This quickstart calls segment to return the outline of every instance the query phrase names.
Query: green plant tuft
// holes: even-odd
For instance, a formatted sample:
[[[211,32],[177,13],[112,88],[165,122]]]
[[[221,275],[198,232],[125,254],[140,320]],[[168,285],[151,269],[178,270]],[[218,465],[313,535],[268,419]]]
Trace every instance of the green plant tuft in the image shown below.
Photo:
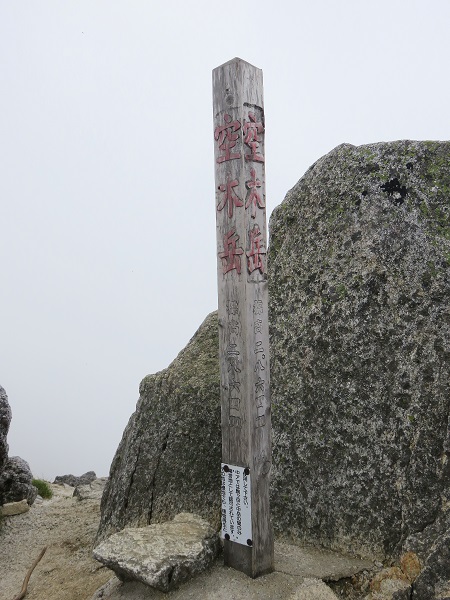
[[[32,482],[33,486],[35,486],[38,490],[40,496],[45,499],[48,499],[52,497],[53,493],[49,483],[43,480],[37,479],[33,479]]]

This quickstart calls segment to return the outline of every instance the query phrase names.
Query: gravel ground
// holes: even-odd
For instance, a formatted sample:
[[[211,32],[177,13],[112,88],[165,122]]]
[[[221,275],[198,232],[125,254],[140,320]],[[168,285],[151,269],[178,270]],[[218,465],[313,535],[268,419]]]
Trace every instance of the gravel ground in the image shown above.
[[[80,501],[72,497],[73,488],[66,486],[52,485],[54,495],[52,499],[44,501],[40,504],[35,503],[27,513],[11,517],[5,517],[0,526],[0,600],[12,600],[20,592],[25,575],[43,547],[47,546],[47,551],[33,572],[28,587],[27,600],[89,600],[97,589],[112,577],[113,573],[92,558],[92,548],[99,521],[100,512],[99,501],[93,500]]]
[[[19,593],[28,570],[43,548],[47,545],[47,550],[31,576],[25,600],[170,600],[184,600],[190,598],[197,600],[338,600],[332,591],[321,579],[339,579],[371,567],[371,563],[329,552],[302,548],[288,544],[277,543],[275,547],[275,573],[253,580],[234,570],[224,567],[221,556],[212,568],[174,591],[166,595],[136,582],[122,584],[114,577],[114,573],[92,558],[92,548],[100,517],[100,500],[79,500],[72,497],[74,487],[53,485],[54,498],[33,505],[28,513],[4,518],[0,526],[0,600],[13,600]]]

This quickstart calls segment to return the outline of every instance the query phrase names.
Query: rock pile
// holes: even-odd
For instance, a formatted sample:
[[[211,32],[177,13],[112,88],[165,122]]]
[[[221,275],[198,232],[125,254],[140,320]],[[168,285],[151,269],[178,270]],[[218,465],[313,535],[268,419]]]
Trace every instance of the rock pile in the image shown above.
[[[75,476],[71,474],[56,476],[56,477],[53,483],[60,485],[64,484],[68,485],[72,487],[76,487],[80,485],[87,485],[94,481],[97,477],[95,471],[89,471],[80,476]]]

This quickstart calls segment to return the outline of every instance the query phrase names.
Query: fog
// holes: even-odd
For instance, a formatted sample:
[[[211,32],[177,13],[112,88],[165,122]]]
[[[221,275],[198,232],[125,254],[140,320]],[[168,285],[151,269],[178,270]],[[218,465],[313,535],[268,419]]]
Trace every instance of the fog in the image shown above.
[[[60,474],[95,470],[100,477],[106,475],[123,430],[136,405],[140,379],[167,367],[217,304],[214,176],[211,71],[236,55],[264,70],[266,132],[266,186],[268,215],[314,161],[345,141],[354,145],[399,139],[450,139],[450,85],[448,80],[450,3],[444,0],[417,1],[409,0],[286,2],[134,1],[91,0],[2,2],[0,8],[1,93],[0,98],[0,252],[1,317],[0,382],[8,394],[13,416],[9,435],[10,453],[28,461],[35,476],[51,479]]]

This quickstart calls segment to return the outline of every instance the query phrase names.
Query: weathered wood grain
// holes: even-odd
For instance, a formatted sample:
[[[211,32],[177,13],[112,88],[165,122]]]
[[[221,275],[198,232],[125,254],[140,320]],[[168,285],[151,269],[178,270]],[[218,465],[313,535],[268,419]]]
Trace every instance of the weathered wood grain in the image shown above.
[[[237,58],[213,70],[213,98],[215,163],[219,326],[222,418],[222,457],[224,463],[250,469],[252,496],[252,547],[225,540],[225,563],[253,577],[269,572],[273,569],[273,537],[270,519],[269,496],[269,478],[272,458],[271,441],[267,268],[267,236],[265,198],[265,163],[263,82],[261,70]]]

